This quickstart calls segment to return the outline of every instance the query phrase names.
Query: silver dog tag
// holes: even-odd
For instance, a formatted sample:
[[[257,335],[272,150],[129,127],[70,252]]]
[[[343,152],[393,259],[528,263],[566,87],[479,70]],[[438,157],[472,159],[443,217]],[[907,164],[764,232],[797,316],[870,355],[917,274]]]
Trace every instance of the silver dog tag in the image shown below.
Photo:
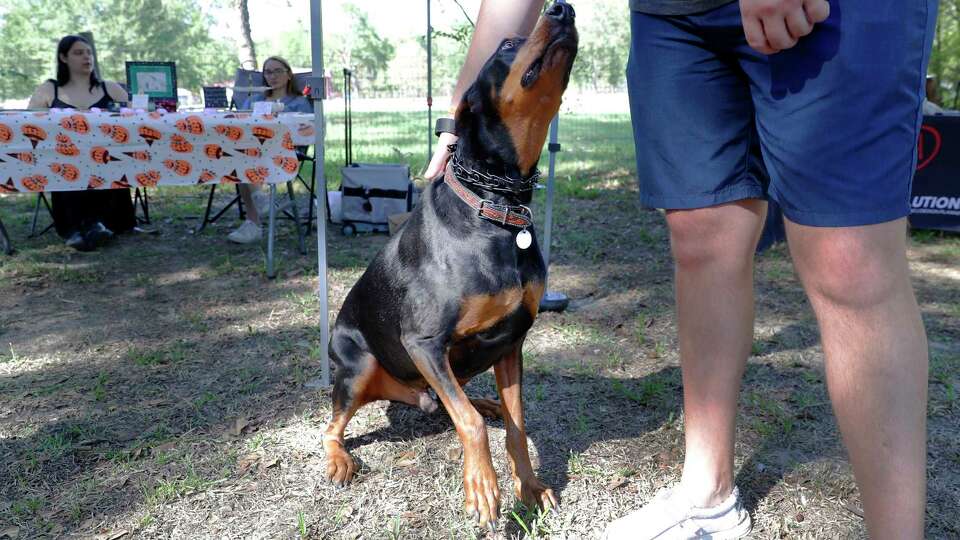
[[[527,229],[523,229],[517,234],[516,238],[516,242],[517,246],[521,249],[525,249],[529,248],[532,243],[532,236]]]

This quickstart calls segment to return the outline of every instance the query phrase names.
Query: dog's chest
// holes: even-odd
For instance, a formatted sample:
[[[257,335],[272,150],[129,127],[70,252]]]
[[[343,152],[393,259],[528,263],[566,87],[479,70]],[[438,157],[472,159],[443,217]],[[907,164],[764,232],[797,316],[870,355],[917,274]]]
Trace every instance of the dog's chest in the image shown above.
[[[484,332],[496,326],[503,321],[513,317],[518,311],[522,310],[529,314],[530,323],[536,317],[543,292],[543,284],[539,282],[528,282],[523,287],[508,288],[493,294],[470,295],[462,299],[458,318],[454,332],[455,339],[462,338]]]

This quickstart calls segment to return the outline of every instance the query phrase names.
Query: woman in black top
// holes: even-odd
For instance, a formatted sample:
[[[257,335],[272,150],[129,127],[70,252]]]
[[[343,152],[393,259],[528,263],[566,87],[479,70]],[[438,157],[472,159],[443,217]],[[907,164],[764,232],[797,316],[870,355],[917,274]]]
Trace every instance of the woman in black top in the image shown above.
[[[136,224],[134,209],[129,189],[56,192],[51,193],[53,221],[58,234],[66,240],[67,245],[83,251],[91,250],[117,233],[132,230]],[[87,109],[95,107],[105,110],[115,103],[128,101],[127,93],[119,84],[99,80],[93,68],[93,54],[91,45],[81,36],[69,35],[60,40],[57,50],[57,79],[49,80],[40,85],[30,99],[29,108],[64,108]]]

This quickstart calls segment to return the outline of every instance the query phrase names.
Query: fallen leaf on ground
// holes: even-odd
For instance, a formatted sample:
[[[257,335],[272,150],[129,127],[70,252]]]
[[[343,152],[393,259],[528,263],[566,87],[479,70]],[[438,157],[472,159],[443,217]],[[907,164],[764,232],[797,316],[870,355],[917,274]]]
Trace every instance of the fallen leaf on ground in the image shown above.
[[[627,483],[627,479],[618,475],[613,477],[607,485],[606,488],[609,491],[613,491],[621,487]]]
[[[242,476],[248,472],[253,466],[260,462],[262,455],[258,453],[252,453],[239,457],[237,465],[237,475]]]
[[[264,470],[278,465],[280,462],[280,457],[273,457],[275,458],[270,458],[266,460],[261,461],[260,466],[260,470]]]
[[[11,526],[4,529],[0,530],[0,539],[5,537],[9,538],[14,539],[19,537],[19,527]]]
[[[157,446],[154,448],[154,452],[167,452],[173,450],[177,444],[174,442],[169,442]]]
[[[250,424],[245,417],[240,417],[236,419],[236,420],[231,432],[236,436],[240,436],[245,428]]]
[[[410,467],[416,463],[415,459],[416,455],[413,451],[409,451],[403,453],[398,456],[394,466],[401,467]]]
[[[848,501],[843,506],[846,510],[860,517],[864,517],[863,510],[852,503]]]

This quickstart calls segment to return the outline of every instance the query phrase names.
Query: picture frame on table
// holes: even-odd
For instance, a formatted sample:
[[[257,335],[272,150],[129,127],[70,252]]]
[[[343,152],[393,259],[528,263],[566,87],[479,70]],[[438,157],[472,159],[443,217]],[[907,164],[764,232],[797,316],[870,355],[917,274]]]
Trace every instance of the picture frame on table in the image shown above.
[[[208,109],[225,109],[229,108],[229,103],[225,87],[212,87],[204,86],[202,88],[204,107]]]
[[[146,94],[152,101],[163,100],[177,100],[177,83],[175,62],[143,61],[126,61],[126,76],[129,95]]]

